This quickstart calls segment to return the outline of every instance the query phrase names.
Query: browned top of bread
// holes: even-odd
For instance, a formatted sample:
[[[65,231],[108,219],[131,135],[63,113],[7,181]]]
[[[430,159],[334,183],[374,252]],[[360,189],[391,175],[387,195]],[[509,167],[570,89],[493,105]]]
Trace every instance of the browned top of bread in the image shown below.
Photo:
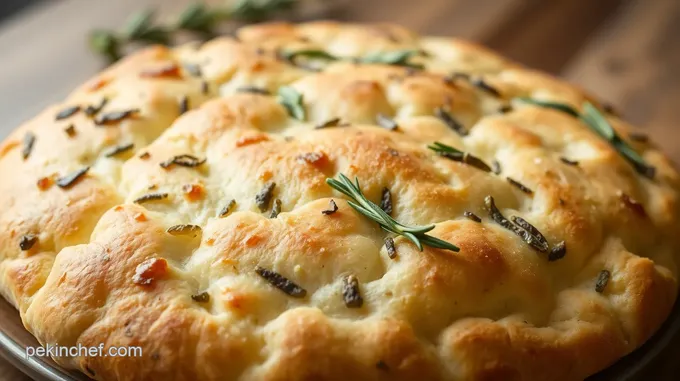
[[[268,24],[242,28],[237,36],[173,49],[154,47],[128,57],[12,133],[0,147],[0,290],[19,310],[25,325],[42,343],[143,347],[142,357],[78,357],[57,359],[60,364],[81,369],[98,380],[578,380],[603,368],[643,343],[667,316],[677,294],[679,176],[665,156],[648,143],[629,139],[630,126],[573,86],[524,68],[478,46],[451,38],[422,37],[397,26],[316,22],[297,25]],[[406,225],[436,225],[428,234],[461,247],[459,252],[425,246],[422,252],[408,239],[388,233],[349,205],[346,197],[325,182],[342,174],[359,179],[364,196],[378,204],[387,188],[391,196],[392,218]],[[522,97],[565,104],[582,114],[585,101],[593,103],[620,137],[618,149],[589,128],[587,122],[566,112],[518,100]],[[654,172],[637,169],[618,152],[626,147],[638,153]],[[427,147],[437,141],[469,154],[464,157],[439,155]],[[301,96],[302,110],[285,102],[277,93],[285,85]],[[311,53],[290,57],[290,52],[323,50],[342,60],[309,59]],[[493,218],[488,195],[508,221]],[[409,51],[396,61],[375,53]],[[387,237],[394,238],[395,254],[382,245]],[[387,63],[367,63],[366,57],[378,57]]]

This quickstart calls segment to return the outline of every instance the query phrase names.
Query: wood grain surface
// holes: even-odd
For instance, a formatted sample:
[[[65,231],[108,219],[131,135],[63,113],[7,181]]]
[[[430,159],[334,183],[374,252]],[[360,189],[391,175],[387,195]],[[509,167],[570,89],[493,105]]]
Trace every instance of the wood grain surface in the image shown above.
[[[680,0],[345,0],[345,6],[324,17],[335,19],[362,22],[389,21],[399,23],[425,34],[460,36],[483,43],[524,64],[562,76],[614,105],[621,115],[650,134],[653,141],[664,149],[676,163],[680,163],[680,60]],[[148,7],[156,7],[163,18],[175,14],[190,0],[64,0],[49,1],[27,10],[0,25],[0,116],[0,138],[52,102],[57,101],[77,85],[102,68],[103,62],[85,48],[85,35],[94,27],[118,27],[131,12]],[[675,380],[680,369],[680,362],[675,359],[680,351],[680,339],[676,339],[671,347],[659,360],[649,375],[649,380]],[[0,358],[0,381],[29,380]]]

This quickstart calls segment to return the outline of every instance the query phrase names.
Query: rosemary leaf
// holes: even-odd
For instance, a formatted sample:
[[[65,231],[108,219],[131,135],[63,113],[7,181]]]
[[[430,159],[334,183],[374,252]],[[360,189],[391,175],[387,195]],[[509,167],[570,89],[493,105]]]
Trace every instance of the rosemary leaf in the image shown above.
[[[480,159],[468,153],[463,152],[458,150],[453,147],[444,144],[439,142],[432,143],[434,144],[428,146],[428,148],[440,155],[451,160],[461,162],[487,172],[491,172],[492,169],[485,163]]]
[[[327,184],[350,198],[348,204],[360,213],[377,223],[384,230],[399,235],[403,236],[413,242],[421,252],[423,249],[423,245],[450,250],[456,252],[460,250],[457,246],[437,238],[424,234],[435,228],[435,225],[421,226],[409,226],[399,223],[391,217],[377,205],[366,198],[361,190],[358,178],[355,178],[355,184],[343,174],[339,174],[338,179],[330,178],[326,179]]]
[[[417,64],[410,62],[410,58],[421,54],[421,52],[417,50],[398,50],[400,51],[384,52],[376,52],[370,53],[358,59],[358,62],[368,64],[380,64],[402,66],[420,70],[425,67],[421,64]]]
[[[303,95],[293,88],[289,86],[283,86],[278,90],[279,101],[288,111],[292,117],[301,121],[304,121],[306,117],[306,113],[303,104]]]

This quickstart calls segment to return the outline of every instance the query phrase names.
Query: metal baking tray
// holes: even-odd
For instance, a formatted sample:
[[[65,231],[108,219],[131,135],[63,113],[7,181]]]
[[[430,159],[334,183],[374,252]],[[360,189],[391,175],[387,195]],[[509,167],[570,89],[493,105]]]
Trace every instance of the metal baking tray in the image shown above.
[[[23,327],[18,313],[14,307],[0,297],[0,355],[22,371],[37,381],[85,381],[90,379],[83,374],[62,368],[49,358],[25,357],[25,347],[39,345],[35,338]],[[641,381],[650,379],[649,371],[658,366],[658,356],[680,332],[680,303],[676,302],[672,313],[656,334],[641,347],[629,355],[621,359],[613,365],[599,373],[588,378],[587,381]]]

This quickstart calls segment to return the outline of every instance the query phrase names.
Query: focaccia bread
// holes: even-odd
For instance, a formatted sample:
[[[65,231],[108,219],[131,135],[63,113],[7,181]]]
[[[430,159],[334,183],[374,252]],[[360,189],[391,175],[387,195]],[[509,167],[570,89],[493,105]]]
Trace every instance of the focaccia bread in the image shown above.
[[[141,357],[62,357],[55,360],[99,380],[577,380],[603,369],[642,344],[667,317],[677,294],[679,176],[668,159],[607,108],[570,84],[520,66],[474,44],[448,38],[421,37],[398,26],[316,22],[297,25],[279,23],[244,27],[236,36],[175,48],[153,47],[126,58],[13,132],[0,146],[0,290],[16,306],[27,329],[43,344],[142,347]],[[389,231],[347,202],[352,199],[330,185],[344,176],[360,184],[361,200],[389,223],[435,228],[410,236]]]

